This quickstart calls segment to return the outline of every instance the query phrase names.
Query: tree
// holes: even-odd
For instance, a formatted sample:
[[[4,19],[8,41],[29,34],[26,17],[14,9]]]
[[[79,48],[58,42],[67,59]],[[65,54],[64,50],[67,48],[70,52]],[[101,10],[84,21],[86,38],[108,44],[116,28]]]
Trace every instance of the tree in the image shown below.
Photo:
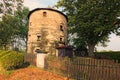
[[[0,0],[0,14],[7,14],[5,13],[10,14],[14,14],[14,10],[15,12],[16,10],[21,8],[23,1],[24,0]]]
[[[116,29],[114,32],[117,36],[120,36],[120,17],[118,17],[115,22],[114,25],[115,23]]]
[[[29,9],[24,7],[25,8],[19,9],[17,10],[14,15],[6,14],[2,16],[2,21],[0,21],[0,42],[2,47],[3,45],[4,49],[7,49],[7,45],[15,46],[12,48],[16,48],[16,45],[18,49],[19,46],[18,45],[22,44],[24,41],[26,46],[27,34],[27,25],[28,23],[27,16],[29,12]],[[22,43],[21,41],[22,39]]]
[[[90,56],[93,56],[93,54],[95,47],[98,43],[106,43],[104,42],[108,41],[108,35],[116,29],[115,25],[113,24],[118,15],[118,12],[120,12],[120,1],[118,0],[59,0],[56,6],[56,7],[60,8],[61,7],[63,12],[65,12],[68,17],[69,21],[68,23],[69,29],[71,34],[76,34],[76,38],[74,38],[74,43],[78,44],[82,42],[83,44],[81,45],[86,45],[88,47],[88,51]]]
[[[22,9],[19,9],[15,13],[14,17],[16,19],[16,24],[17,24],[18,29],[17,32],[15,33],[14,40],[15,40],[16,37],[18,39],[18,42],[17,43],[21,43],[17,45],[20,45],[21,44],[22,47],[21,41],[22,41],[22,43],[24,42],[24,44],[26,48],[26,43],[27,43],[27,32],[28,32],[28,19],[27,16],[29,12],[29,9],[25,7],[23,7]],[[16,41],[15,41],[16,42]]]
[[[2,21],[0,21],[0,41],[1,47],[2,45],[4,49],[7,49],[7,45],[9,45],[11,41],[11,36],[13,36],[16,30],[16,25],[15,20],[12,16],[8,15],[4,15],[3,17],[2,15]]]
[[[5,50],[7,48],[7,44],[10,48],[10,46],[14,48],[19,47],[18,45],[22,44],[26,45],[27,35],[27,25],[28,23],[27,16],[29,12],[29,9],[25,7],[22,5],[23,1],[24,0],[1,0],[0,3],[0,14],[2,14],[2,17],[0,23],[0,44],[1,44],[0,46],[4,47]]]

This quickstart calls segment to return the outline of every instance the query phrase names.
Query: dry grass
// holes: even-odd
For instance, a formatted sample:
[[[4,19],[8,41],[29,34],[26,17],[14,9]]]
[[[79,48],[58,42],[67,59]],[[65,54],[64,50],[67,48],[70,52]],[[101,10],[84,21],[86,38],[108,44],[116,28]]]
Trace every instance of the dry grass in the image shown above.
[[[42,69],[37,68],[33,67],[35,68],[25,68],[16,70],[11,74],[10,74],[9,78],[6,78],[2,75],[0,75],[0,80],[65,80],[65,78],[61,76],[59,76],[55,74],[49,72]]]

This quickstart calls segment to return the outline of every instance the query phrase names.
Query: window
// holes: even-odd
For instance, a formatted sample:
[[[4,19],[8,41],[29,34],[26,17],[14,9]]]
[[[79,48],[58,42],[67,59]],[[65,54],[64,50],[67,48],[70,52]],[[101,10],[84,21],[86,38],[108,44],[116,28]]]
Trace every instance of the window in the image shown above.
[[[63,27],[64,26],[60,25],[60,31],[63,31]]]
[[[60,38],[60,42],[62,42],[62,38]]]
[[[41,40],[41,36],[37,36],[37,41],[40,41]]]
[[[64,44],[65,46],[65,43],[63,39],[65,38],[60,37],[59,40],[60,38],[59,42],[60,44]]]
[[[41,40],[41,36],[38,32],[37,34],[37,41],[40,41]]]
[[[47,16],[47,12],[43,12],[43,16],[46,17]]]

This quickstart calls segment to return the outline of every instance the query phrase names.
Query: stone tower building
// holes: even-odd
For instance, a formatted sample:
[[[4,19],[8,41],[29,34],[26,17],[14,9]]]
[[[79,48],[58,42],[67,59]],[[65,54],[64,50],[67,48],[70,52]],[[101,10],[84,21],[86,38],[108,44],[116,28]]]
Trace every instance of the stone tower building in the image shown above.
[[[31,11],[30,12],[28,16],[29,20],[29,27],[28,34],[27,49],[27,53],[30,53],[35,54],[41,52],[39,51],[45,52],[50,54],[54,54],[58,53],[56,47],[58,47],[59,45],[59,47],[67,44],[67,20],[68,20],[66,16],[67,15],[65,15],[61,12],[57,10],[49,8],[38,8],[36,9],[35,9]]]

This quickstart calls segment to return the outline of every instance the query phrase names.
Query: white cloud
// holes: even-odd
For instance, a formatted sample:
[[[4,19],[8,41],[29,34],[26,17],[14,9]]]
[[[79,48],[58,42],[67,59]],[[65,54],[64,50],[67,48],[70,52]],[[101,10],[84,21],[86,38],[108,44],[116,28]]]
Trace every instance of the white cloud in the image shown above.
[[[30,10],[37,8],[41,8],[39,7],[43,8],[46,7],[51,6],[51,7],[56,4],[58,0],[24,0],[24,5],[30,8]]]
[[[110,36],[110,40],[109,38],[110,41],[107,45],[109,46],[105,47],[97,47],[97,49],[98,51],[103,50],[107,50],[107,51],[111,50],[116,51],[120,51],[120,36],[116,36],[113,34],[111,34]]]
[[[37,8],[44,7],[47,5],[40,3],[40,1],[38,0],[24,0],[24,4],[27,8],[28,6],[30,10]]]

